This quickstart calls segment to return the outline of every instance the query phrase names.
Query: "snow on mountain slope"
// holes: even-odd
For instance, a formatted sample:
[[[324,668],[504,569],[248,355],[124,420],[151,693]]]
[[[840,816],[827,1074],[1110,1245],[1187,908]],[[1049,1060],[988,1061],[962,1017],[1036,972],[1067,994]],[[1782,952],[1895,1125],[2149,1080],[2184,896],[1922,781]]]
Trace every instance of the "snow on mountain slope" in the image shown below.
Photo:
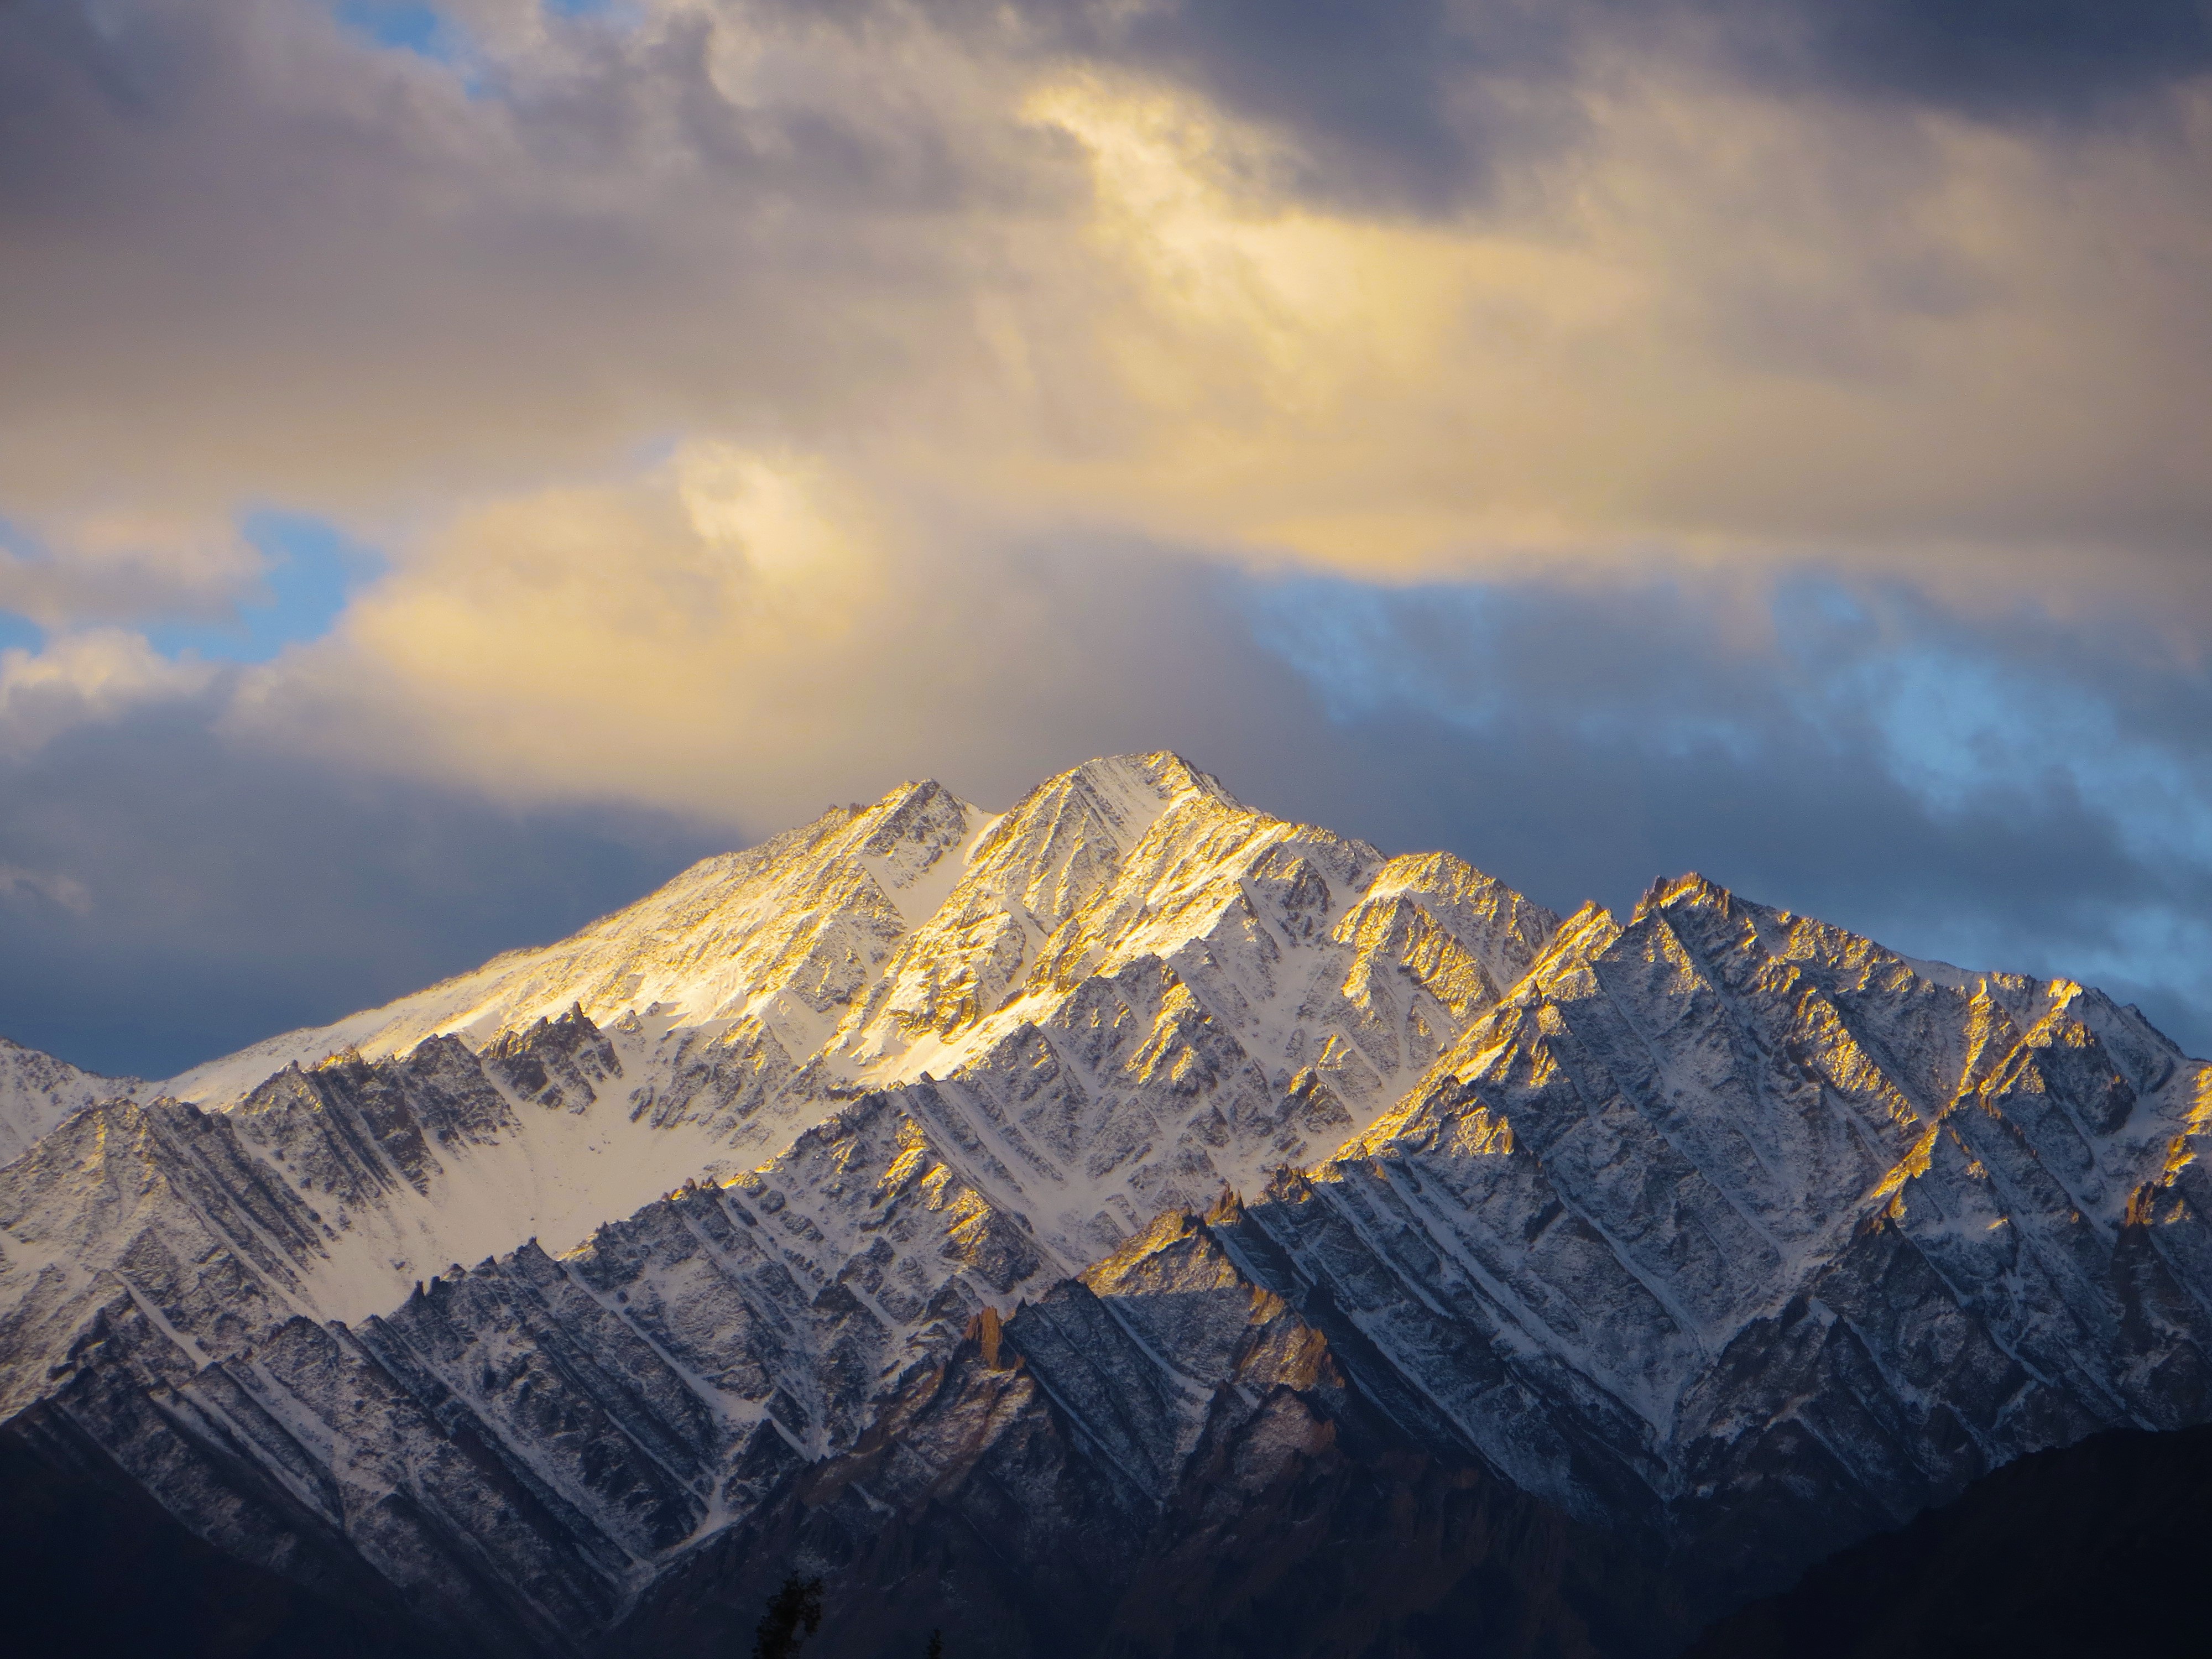
[[[537,1089],[488,1067],[507,1112],[484,1133],[430,1147],[419,1169],[363,1188],[331,1217],[313,1260],[297,1263],[307,1308],[350,1320],[384,1306],[429,1269],[537,1237],[559,1249],[695,1176],[725,1176],[774,1152],[844,1099],[929,1076],[956,1080],[961,1130],[1006,1171],[1007,1190],[1073,1266],[1102,1254],[1170,1201],[1205,1204],[1223,1184],[1253,1185],[1279,1163],[1311,1158],[1374,1117],[1540,948],[1555,919],[1454,859],[1382,859],[1372,848],[1250,811],[1173,755],[1097,760],[1052,780],[995,817],[931,783],[903,785],[870,808],[842,808],[750,851],[705,860],[646,899],[554,945],[503,956],[475,972],[324,1029],[286,1035],[172,1080],[169,1091],[239,1117],[246,1150],[296,1186],[252,1129],[284,1078],[404,1055],[434,1036],[453,1036],[492,1059],[574,1008],[607,1049],[603,1072],[542,1110]]]
[[[990,1017],[973,1020],[961,994],[901,1004],[897,982],[863,1038],[893,1023],[912,1071],[925,1059],[947,1074],[977,1137],[1015,1174],[1020,1208],[1071,1261],[1095,1260],[1171,1202],[1203,1207],[1224,1186],[1255,1188],[1274,1167],[1307,1161],[1387,1109],[1446,1042],[1534,957],[1556,919],[1455,860],[1384,859],[1370,847],[1215,802],[1192,801],[1160,817],[1107,883],[1036,945],[1036,963],[1018,991]]]
[[[1948,970],[1936,978],[1866,940],[1686,878],[1654,890],[1625,928],[1594,908],[1569,919],[1524,981],[1470,1026],[1404,1105],[1310,1173],[1280,1176],[1241,1228],[1260,1280],[1352,1329],[1422,1435],[1460,1442],[1525,1487],[1592,1516],[1665,1518],[1765,1491],[1707,1550],[1707,1567],[1767,1583],[1803,1564],[1809,1544],[1892,1524],[2008,1457],[2114,1425],[2172,1426],[2212,1414],[2212,1188],[2198,1156],[2212,1123],[2212,1066],[2187,1059],[2133,1012],[2070,982]],[[1787,1528],[1771,1525],[1792,1485],[1806,1494]]]
[[[1404,858],[1251,811],[1170,756],[1079,767],[994,818],[922,784],[695,871],[584,933],[295,1042],[362,1046],[194,1104],[118,1099],[76,1114],[0,1174],[0,1398],[87,1436],[206,1537],[275,1564],[307,1532],[358,1557],[488,1652],[585,1647],[726,1538],[797,1537],[835,1508],[843,1535],[928,1536],[951,1504],[990,1553],[1046,1564],[1103,1548],[1138,1583],[1154,1528],[1235,1526],[1243,1500],[1295,1530],[1299,1505],[1268,1483],[1352,1434],[1375,1457],[1418,1456],[1677,1553],[1692,1603],[1720,1607],[2014,1455],[2110,1425],[2212,1419],[2211,1071],[2093,990],[1925,964],[1689,877],[1653,890],[1625,925],[1592,906],[1564,923],[1451,858]],[[885,1422],[945,1437],[932,1473],[886,1450]]]
[[[229,1207],[220,1198],[232,1122],[168,1102],[137,1120],[161,1138],[179,1198],[95,1290],[101,1300],[34,1410],[77,1426],[207,1537],[252,1559],[284,1559],[304,1533],[336,1541],[489,1652],[560,1652],[605,1626],[662,1558],[747,1514],[769,1480],[854,1440],[902,1376],[955,1345],[975,1313],[1060,1276],[1030,1237],[937,1153],[920,1117],[878,1094],[808,1129],[781,1158],[722,1187],[692,1185],[599,1231],[586,1247],[556,1259],[534,1244],[429,1280],[380,1316],[328,1325],[291,1309],[282,1261],[295,1236],[313,1231],[304,1205],[277,1188]],[[465,1135],[497,1116],[495,1097],[472,1088],[458,1042],[447,1052],[445,1127]]]
[[[110,1078],[82,1070],[58,1059],[0,1037],[0,1164],[11,1161],[68,1115],[100,1099],[135,1094],[148,1086],[136,1078]]]
[[[1539,951],[1555,919],[1453,859],[1384,860],[1370,848],[1250,811],[1172,755],[1094,761],[1049,781],[994,818],[930,783],[903,785],[870,809],[841,809],[750,852],[711,860],[580,934],[315,1032],[295,1033],[176,1080],[218,1110],[150,1103],[106,1113],[0,1194],[0,1330],[21,1362],[64,1354],[130,1261],[170,1285],[220,1258],[276,1313],[357,1322],[392,1305],[428,1274],[535,1238],[558,1251],[696,1176],[723,1180],[776,1152],[848,1100],[934,1075],[935,1127],[997,1201],[1024,1218],[1055,1272],[1072,1271],[1113,1248],[1169,1203],[1206,1204],[1224,1184],[1254,1186],[1279,1164],[1310,1160],[1389,1108],[1428,1060]]]
[[[820,1044],[822,1018],[864,987],[908,927],[898,901],[912,905],[961,864],[983,816],[933,783],[904,784],[872,807],[837,807],[754,848],[706,859],[642,900],[552,945],[510,952],[470,973],[325,1027],[291,1032],[185,1073],[165,1085],[178,1098],[227,1107],[286,1064],[311,1065],[351,1048],[371,1059],[404,1052],[430,1035],[457,1034],[476,1046],[577,1006],[602,1024],[628,1011],[692,1027],[754,1018],[777,1029],[805,1054]]]

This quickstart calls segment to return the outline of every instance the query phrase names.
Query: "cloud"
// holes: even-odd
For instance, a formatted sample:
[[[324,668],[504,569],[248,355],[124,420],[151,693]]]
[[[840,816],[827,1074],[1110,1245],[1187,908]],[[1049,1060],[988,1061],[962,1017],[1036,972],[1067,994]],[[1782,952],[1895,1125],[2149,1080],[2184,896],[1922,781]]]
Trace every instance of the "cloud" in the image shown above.
[[[2135,1000],[2200,1054],[2212,1048],[2212,684],[2204,664],[2115,620],[2058,617],[2027,605],[1996,618],[1843,572],[1751,585],[1692,567],[1632,585],[1535,578],[1406,587],[1248,569],[1138,544],[953,540],[961,556],[871,526],[840,499],[835,477],[720,451],[672,465],[653,489],[598,500],[532,496],[457,527],[440,553],[468,570],[395,569],[334,637],[185,696],[75,726],[0,768],[0,858],[95,896],[88,915],[19,902],[0,995],[17,1036],[108,1066],[169,1069],[276,1029],[371,1003],[632,897],[692,854],[737,844],[924,774],[990,807],[1086,755],[1164,744],[1182,750],[1257,806],[1364,836],[1394,851],[1446,846],[1556,908],[1593,896],[1624,911],[1651,878],[1695,867],[1753,897],[1844,923],[1915,955],[2078,977]],[[843,572],[787,592],[802,550]]]
[[[21,510],[127,489],[228,510],[243,493],[273,504],[398,511],[461,485],[602,464],[681,423],[798,419],[881,383],[913,347],[965,313],[964,262],[994,216],[1033,210],[1036,141],[1006,122],[991,70],[915,24],[901,50],[882,54],[806,23],[671,4],[626,32],[513,4],[474,10],[475,56],[451,65],[378,46],[310,3],[127,0],[13,7],[0,22],[0,220],[11,249],[0,283],[9,362],[0,486]]]
[[[361,755],[521,802],[630,799],[758,832],[925,769],[990,805],[1085,755],[1166,744],[1184,749],[1254,801],[1405,848],[1445,845],[1562,908],[1593,895],[1624,909],[1650,879],[1695,867],[1758,896],[1856,927],[1914,953],[2093,979],[2143,999],[2202,1048],[2212,1036],[2212,685],[2201,642],[2148,628],[2123,605],[2089,614],[1974,594],[1948,602],[1911,583],[1837,568],[1745,577],[1692,561],[1632,580],[1533,574],[1407,587],[1248,568],[1176,548],[895,511],[824,464],[712,446],[683,451],[648,482],[515,498],[469,517],[357,604],[339,635],[250,677],[226,729],[257,742]]]
[[[62,733],[79,726],[111,722],[136,708],[187,697],[209,687],[215,671],[202,664],[173,661],[154,651],[142,635],[106,628],[63,636],[34,651],[22,647],[0,650],[0,757],[33,755]]]
[[[2154,1011],[2206,1043],[2204,653],[2212,617],[2211,85],[2197,13],[2153,3],[2100,9],[1683,4],[902,4],[654,0],[579,15],[522,0],[379,10],[289,0],[43,0],[0,11],[0,847],[18,964],[4,1006],[106,1063],[153,1066],[374,1000],[629,895],[684,848],[750,838],[924,771],[992,804],[1087,754],[1174,744],[1258,802],[1405,846],[1450,845],[1550,902],[1628,901],[1650,876],[1692,866],[1917,950],[2166,988]]]
[[[1419,0],[1376,8],[1339,0],[1176,0],[1134,6],[1045,2],[1025,9],[1052,40],[1093,62],[1170,82],[1201,96],[1236,118],[1257,123],[1285,137],[1292,153],[1278,160],[1276,176],[1307,198],[1400,212],[1445,213],[1492,194],[1501,166],[1554,148],[1579,127],[1572,81],[1583,40],[1603,15],[1588,5]]]
[[[263,562],[231,523],[173,513],[93,509],[27,524],[0,525],[0,609],[48,626],[180,615],[212,616],[232,605],[252,585]]]
[[[1830,85],[1892,100],[1931,104],[1995,119],[2024,122],[2127,117],[2126,105],[2212,69],[2212,17],[2197,0],[2051,0],[2026,7],[1982,0],[1806,0],[1778,9],[1710,0],[1702,8],[1735,43],[1740,62],[1787,83]]]
[[[202,695],[138,705],[111,721],[73,726],[33,753],[0,753],[0,908],[9,946],[0,956],[0,1032],[100,1071],[160,1077],[273,1033],[374,1004],[464,969],[515,945],[556,938],[644,891],[695,857],[726,843],[665,813],[618,805],[519,811],[487,803],[474,790],[446,788],[229,741],[216,729],[222,699]]]
[[[1260,632],[1314,690],[1340,738],[1361,747],[1375,775],[1344,792],[1402,836],[1443,838],[1557,905],[1587,892],[1622,908],[1650,878],[1693,867],[1752,896],[1850,926],[1911,954],[2081,978],[2138,1000],[2200,1053],[2212,1038],[2212,681],[2202,655],[2175,655],[2124,622],[2063,623],[2025,605],[1995,620],[1944,606],[1907,587],[1801,575],[1751,592],[1693,574],[1625,589],[1534,584],[1390,593],[1332,581],[1288,584],[1257,596]]]
[[[1505,171],[1569,146],[1585,135],[1582,106],[1592,64],[1627,55],[1651,64],[1721,75],[1753,92],[1865,103],[1889,114],[1921,112],[2045,129],[2140,121],[2172,86],[2212,70],[2212,21],[2197,0],[2051,0],[2027,8],[1983,0],[1643,0],[1631,6],[1604,0],[1407,0],[1382,8],[1340,0],[1029,0],[1016,8],[971,9],[965,16],[1020,16],[1039,47],[1177,85],[1234,116],[1279,132],[1297,153],[1287,175],[1303,195],[1337,206],[1446,216],[1490,200]],[[896,4],[842,6],[845,15],[896,15]]]
[[[1080,79],[1038,94],[1030,110],[1083,143],[1097,185],[1092,234],[1133,276],[1108,381],[1139,409],[1131,440],[1048,472],[1051,488],[1123,501],[1164,534],[1284,550],[1341,569],[1494,568],[1598,556],[1632,565],[1653,547],[1750,563],[1843,557],[1896,568],[2034,567],[2038,586],[2096,585],[2115,565],[2203,604],[2205,439],[2186,411],[2212,370],[2212,348],[2193,276],[2212,223],[2181,202],[2212,165],[2201,139],[2167,152],[2087,137],[2051,153],[2020,137],[1940,121],[1900,127],[1891,116],[1637,77],[1622,65],[1592,91],[1588,143],[1531,173],[1513,207],[1452,225],[1379,220],[1293,205],[1259,211],[1234,194],[1216,160],[1239,136],[1157,94]]]
[[[1182,553],[1092,532],[1036,537],[913,497],[890,503],[820,459],[701,442],[636,481],[521,494],[465,513],[358,597],[329,640],[244,676],[225,726],[239,740],[328,755],[471,786],[516,802],[637,799],[723,823],[769,830],[812,816],[825,800],[872,798],[921,765],[1006,799],[1052,770],[1092,755],[1205,736],[1188,700],[1226,711],[1249,696],[1253,674],[1273,673],[1219,594],[1215,568]]]
[[[0,503],[33,519],[97,510],[234,515],[242,500],[319,514],[379,544],[402,544],[466,503],[551,483],[617,481],[691,441],[825,456],[886,495],[926,489],[964,507],[1357,571],[1492,571],[1571,559],[1850,560],[2094,593],[2115,582],[2202,609],[2212,502],[2202,409],[2212,390],[2212,339],[2199,275],[2212,258],[2212,84],[2124,8],[2111,27],[2172,73],[2135,86],[2142,119],[2057,125],[1984,119],[1970,97],[1897,101],[1747,70],[1704,40],[1745,33],[1735,14],[1657,34],[1607,8],[1575,9],[1571,44],[1538,9],[1269,7],[1210,4],[1073,11],[669,3],[635,7],[626,24],[501,3],[452,9],[469,47],[448,61],[380,43],[304,3],[118,0],[94,13],[58,1],[12,11],[0,33]],[[1483,188],[1412,215],[1381,185],[1316,189],[1334,146],[1396,153]],[[1856,28],[1842,9],[1799,9],[1790,38]]]
[[[82,916],[91,909],[91,896],[82,884],[68,876],[27,869],[14,865],[0,864],[0,900],[40,899]]]

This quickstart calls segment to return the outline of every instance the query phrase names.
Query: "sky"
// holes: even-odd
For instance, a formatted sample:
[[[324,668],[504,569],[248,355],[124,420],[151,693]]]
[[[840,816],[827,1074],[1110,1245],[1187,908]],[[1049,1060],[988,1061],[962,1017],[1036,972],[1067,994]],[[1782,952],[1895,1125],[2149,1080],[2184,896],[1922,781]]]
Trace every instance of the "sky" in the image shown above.
[[[1174,747],[1254,805],[1407,850],[1445,847],[1548,904],[1629,907],[1653,879],[1690,870],[1919,956],[2096,983],[2212,1054],[2212,18],[2203,0],[0,0],[0,1033],[98,1070],[156,1076],[564,933],[702,857],[926,775],[990,808],[1090,755]]]

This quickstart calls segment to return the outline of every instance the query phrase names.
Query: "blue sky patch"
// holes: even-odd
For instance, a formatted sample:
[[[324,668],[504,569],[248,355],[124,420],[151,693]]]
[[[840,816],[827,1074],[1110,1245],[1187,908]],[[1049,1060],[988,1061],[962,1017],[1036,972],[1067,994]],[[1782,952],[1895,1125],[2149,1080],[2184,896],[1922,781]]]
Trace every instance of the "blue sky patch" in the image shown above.
[[[452,64],[459,57],[463,38],[455,23],[435,8],[413,0],[340,0],[334,13],[340,23],[384,46],[410,52],[442,64]]]
[[[148,628],[147,637],[157,650],[173,656],[189,650],[205,659],[241,662],[265,662],[289,645],[312,641],[328,632],[354,589],[381,571],[384,561],[374,550],[350,539],[329,522],[307,515],[263,510],[247,516],[241,526],[246,538],[270,561],[262,580],[262,597],[242,601],[234,619],[217,623],[172,623]]]

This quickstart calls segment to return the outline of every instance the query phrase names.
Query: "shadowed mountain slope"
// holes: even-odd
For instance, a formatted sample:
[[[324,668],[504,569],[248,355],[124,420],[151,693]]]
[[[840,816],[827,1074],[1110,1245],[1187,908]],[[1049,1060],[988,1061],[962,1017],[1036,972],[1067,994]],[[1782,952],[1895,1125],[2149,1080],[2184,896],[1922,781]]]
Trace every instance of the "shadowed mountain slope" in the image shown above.
[[[2212,1429],[2199,1427],[2162,1435],[2119,1430],[2022,1459],[1976,1482],[1957,1500],[1820,1563],[1789,1592],[1746,1608],[1706,1632],[1686,1659],[2047,1659],[2110,1652],[2193,1653],[2206,1647],[2204,1608],[2185,1589],[2201,1582],[2204,1516],[2212,1508]]]

